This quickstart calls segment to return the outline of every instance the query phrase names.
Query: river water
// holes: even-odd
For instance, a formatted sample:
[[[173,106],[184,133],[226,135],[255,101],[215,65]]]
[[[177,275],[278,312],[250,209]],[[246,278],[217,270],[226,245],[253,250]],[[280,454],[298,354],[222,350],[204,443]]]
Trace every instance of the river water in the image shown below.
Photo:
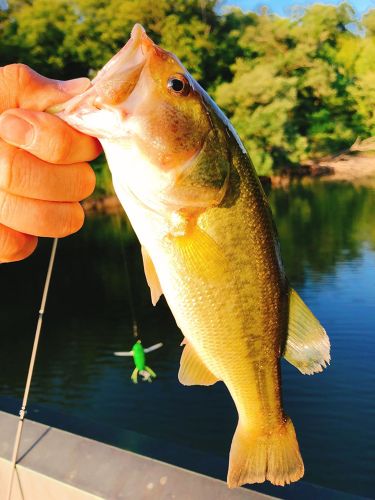
[[[236,422],[236,413],[225,387],[219,383],[212,387],[182,387],[177,380],[181,335],[163,298],[153,309],[144,276],[138,243],[125,219],[117,215],[89,216],[82,232],[60,242],[42,339],[40,345],[30,399],[33,417],[58,426],[57,420],[47,415],[62,414],[64,423],[81,419],[87,427],[113,429],[111,442],[125,447],[122,431],[129,430],[141,435],[203,452],[226,459]],[[374,492],[375,432],[375,197],[372,188],[335,183],[294,185],[287,190],[272,190],[270,197],[280,238],[283,257],[290,281],[325,327],[332,342],[332,364],[323,374],[303,376],[286,362],[282,363],[284,404],[295,425],[306,467],[305,481],[371,498]],[[1,266],[0,410],[22,396],[51,240],[44,240],[35,254],[25,262]],[[163,341],[163,348],[149,355],[148,362],[159,376],[154,383],[133,385],[130,380],[132,359],[113,356],[113,351],[129,350],[133,343],[129,299],[129,284],[144,346]]]

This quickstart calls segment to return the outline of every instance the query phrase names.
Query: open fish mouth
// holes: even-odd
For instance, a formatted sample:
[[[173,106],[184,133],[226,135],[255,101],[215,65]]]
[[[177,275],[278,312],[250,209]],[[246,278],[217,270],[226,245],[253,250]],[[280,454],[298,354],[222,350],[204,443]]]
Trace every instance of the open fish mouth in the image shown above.
[[[132,30],[130,38],[126,44],[99,72],[92,82],[93,87],[94,87],[99,97],[98,102],[109,105],[115,105],[124,101],[130,94],[137,82],[140,74],[146,62],[148,53],[155,45],[147,35],[144,29],[140,24],[136,24]]]
[[[148,37],[144,29],[140,24],[136,24],[132,30],[130,38],[123,48],[113,57],[109,60],[92,81],[91,87],[82,94],[74,97],[65,103],[52,107],[48,111],[57,115],[75,128],[85,133],[99,137],[106,137],[105,129],[110,114],[113,118],[114,111],[120,122],[126,117],[126,110],[121,106],[131,94],[139,79],[141,73],[147,61],[149,51],[157,48],[153,41]]]

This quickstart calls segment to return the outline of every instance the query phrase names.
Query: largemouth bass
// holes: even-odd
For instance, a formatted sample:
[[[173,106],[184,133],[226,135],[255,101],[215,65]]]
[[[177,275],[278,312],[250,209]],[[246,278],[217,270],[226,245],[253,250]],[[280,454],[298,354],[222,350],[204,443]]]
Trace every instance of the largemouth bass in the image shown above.
[[[211,385],[221,380],[225,383],[237,407],[239,419],[230,450],[228,481],[230,487],[268,480],[277,485],[283,485],[299,479],[305,471],[292,422],[282,409],[280,359],[282,355],[303,373],[310,374],[321,371],[330,360],[330,344],[324,329],[288,283],[281,260],[278,240],[269,205],[248,155],[235,131],[226,117],[175,56],[154,44],[140,25],[136,25],[126,46],[106,64],[93,81],[90,89],[54,111],[76,129],[100,138],[112,173],[115,189],[141,243],[146,276],[154,305],[163,293],[185,338],[179,373],[180,383],[187,385]]]

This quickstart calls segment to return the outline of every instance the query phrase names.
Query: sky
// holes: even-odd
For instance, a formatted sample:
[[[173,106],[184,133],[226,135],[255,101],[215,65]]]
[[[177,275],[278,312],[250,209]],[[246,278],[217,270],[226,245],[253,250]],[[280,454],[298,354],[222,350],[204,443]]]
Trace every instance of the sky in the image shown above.
[[[225,5],[235,5],[240,7],[244,10],[255,10],[262,5],[267,5],[271,11],[282,16],[288,15],[288,11],[291,6],[296,5],[306,6],[313,3],[330,4],[338,4],[343,2],[339,0],[266,0],[262,1],[256,0],[226,0]],[[359,15],[362,14],[371,8],[375,8],[375,0],[353,0],[349,2]]]
[[[256,0],[224,0],[223,5],[235,5],[240,7],[244,10],[255,10],[262,5],[267,5],[271,11],[279,15],[284,16],[288,15],[288,12],[291,6],[295,5],[306,6],[313,3],[334,4],[339,4],[344,0],[266,0],[262,1]],[[349,0],[349,2],[355,9],[359,16],[368,10],[375,7],[375,0]],[[0,0],[0,9],[7,9],[7,0]]]
[[[223,5],[235,5],[240,7],[244,10],[255,10],[262,5],[268,5],[271,11],[282,16],[288,15],[288,12],[291,6],[295,5],[306,6],[313,3],[334,4],[338,4],[342,2],[342,0],[266,0],[262,1],[256,0],[224,0]],[[371,8],[375,8],[375,0],[348,0],[360,16],[362,14]],[[7,0],[0,0],[0,9],[7,9]]]

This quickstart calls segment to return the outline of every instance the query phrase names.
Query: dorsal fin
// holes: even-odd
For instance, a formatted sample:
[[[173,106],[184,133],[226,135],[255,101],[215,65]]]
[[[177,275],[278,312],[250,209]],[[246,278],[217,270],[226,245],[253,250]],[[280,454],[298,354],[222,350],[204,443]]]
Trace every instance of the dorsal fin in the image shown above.
[[[302,374],[311,374],[323,371],[330,361],[330,344],[329,339],[324,328],[299,296],[295,290],[291,289],[289,299],[289,318],[287,339],[284,354],[284,358],[298,369]]]
[[[180,362],[180,367],[178,377],[181,384],[189,386],[194,385],[212,385],[218,381],[218,380],[206,366],[196,352],[191,344],[185,339],[183,343],[184,347]]]
[[[154,307],[158,301],[160,297],[163,293],[161,287],[154,265],[146,249],[142,246],[141,248],[143,260],[145,274],[147,282],[150,288],[151,294],[151,300]]]

